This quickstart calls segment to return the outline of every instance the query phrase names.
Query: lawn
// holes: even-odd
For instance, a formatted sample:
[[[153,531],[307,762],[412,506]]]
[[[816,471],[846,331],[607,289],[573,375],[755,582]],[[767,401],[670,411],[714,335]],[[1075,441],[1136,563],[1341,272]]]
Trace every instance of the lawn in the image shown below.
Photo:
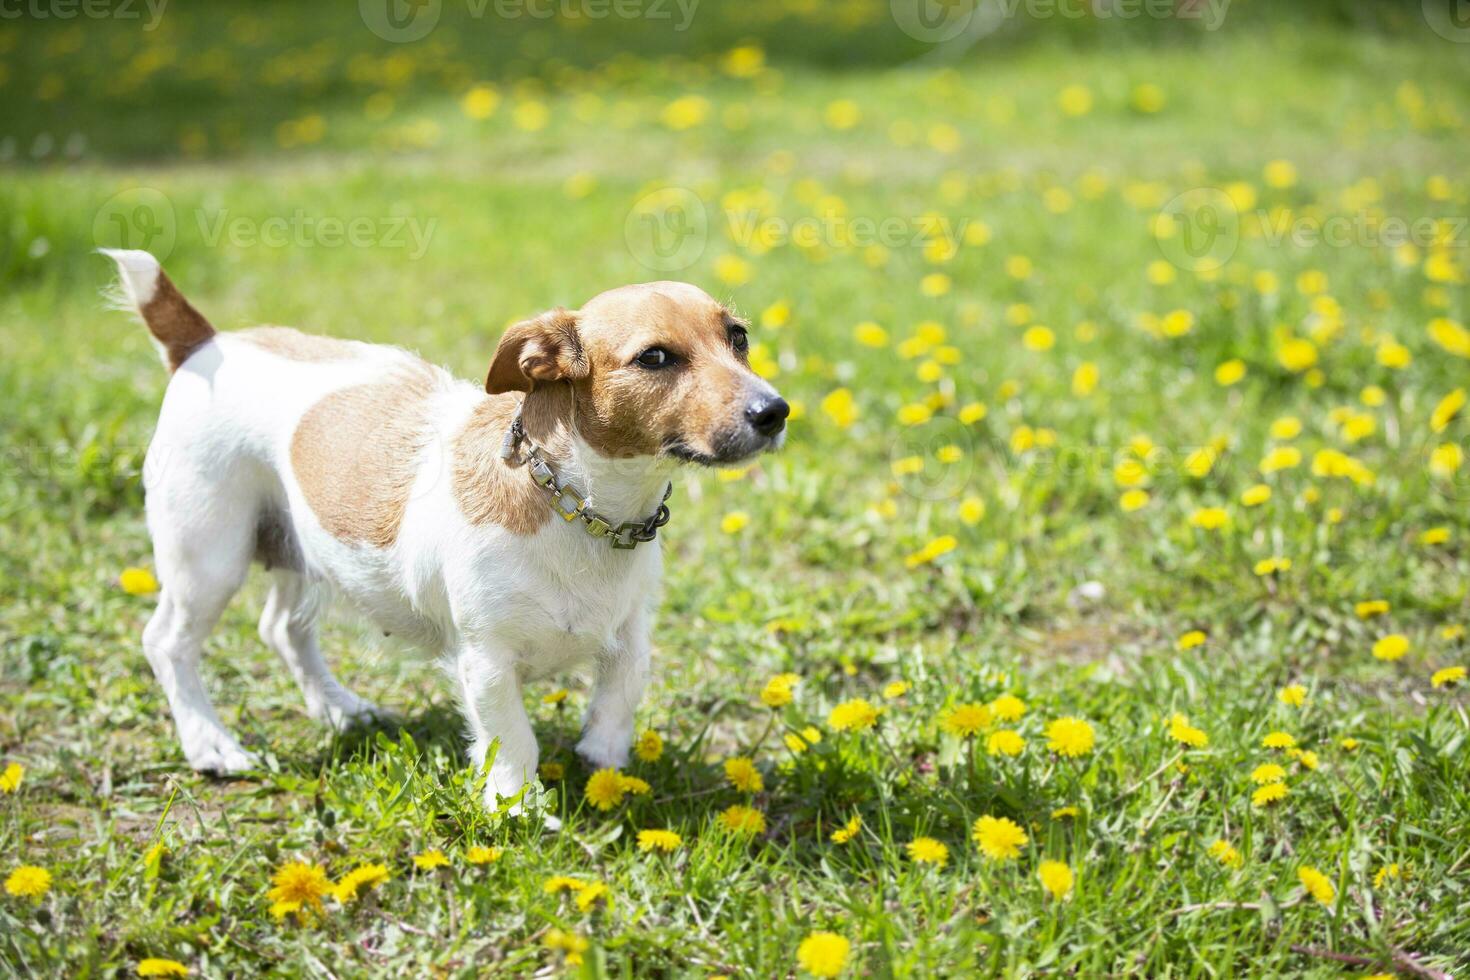
[[[351,4],[106,5],[68,19],[56,1],[0,22],[0,511],[0,972],[31,976],[135,976],[146,959],[176,960],[198,976],[1035,976],[1440,976],[1470,969],[1470,719],[1466,712],[1470,342],[1470,48],[1416,5],[1234,2],[1219,20],[1018,14],[936,44],[885,1],[648,3],[596,20],[585,2],[555,8],[445,3],[424,39],[383,40]],[[591,773],[572,754],[588,686],[578,677],[525,690],[545,765],[521,818],[483,808],[450,685],[435,666],[335,609],[322,640],[342,679],[399,720],[337,737],[309,722],[291,679],[255,633],[265,584],[253,575],[207,645],[204,671],[224,721],[267,761],[251,778],[215,781],[188,770],[138,639],[155,600],[125,569],[151,567],[140,468],[166,379],[143,328],[102,300],[111,273],[97,246],[147,247],[220,329],[270,323],[406,346],[470,379],[481,376],[505,324],[626,282],[679,277],[701,285],[752,320],[753,363],[794,405],[787,448],[738,471],[682,471],[664,538],[666,584],[633,784]]]

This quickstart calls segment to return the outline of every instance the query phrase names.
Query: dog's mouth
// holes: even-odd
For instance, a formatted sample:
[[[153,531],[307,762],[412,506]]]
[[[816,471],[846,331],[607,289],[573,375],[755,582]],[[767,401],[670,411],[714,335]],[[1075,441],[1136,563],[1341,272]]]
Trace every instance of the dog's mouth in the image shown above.
[[[718,439],[710,452],[695,449],[678,436],[664,440],[661,452],[686,463],[691,463],[709,467],[726,467],[744,462],[766,451],[779,449],[785,442],[785,430],[767,437],[753,432],[727,434]]]

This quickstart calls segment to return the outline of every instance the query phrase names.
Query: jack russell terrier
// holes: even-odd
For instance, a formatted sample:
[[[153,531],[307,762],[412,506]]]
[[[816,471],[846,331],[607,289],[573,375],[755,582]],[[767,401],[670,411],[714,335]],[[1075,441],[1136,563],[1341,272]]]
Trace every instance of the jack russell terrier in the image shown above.
[[[143,633],[143,648],[169,702],[184,753],[195,770],[234,774],[257,765],[217,716],[198,673],[202,644],[256,559],[273,578],[258,631],[296,677],[311,716],[341,729],[377,710],[336,680],[316,643],[324,592],[341,592],[380,627],[436,655],[457,680],[477,768],[499,739],[484,793],[487,805],[517,794],[537,772],[538,747],[523,705],[522,684],[586,660],[596,661],[596,678],[577,751],[595,768],[626,765],[649,668],[651,626],[662,567],[657,531],[667,522],[672,472],[679,462],[732,465],[783,443],[788,404],[748,366],[746,326],[704,291],[679,281],[631,285],[601,293],[577,311],[556,309],[510,327],[499,341],[482,390],[400,349],[267,327],[220,333],[187,302],[147,252],[104,250],[118,264],[124,296],[150,329],[172,374],[145,463],[146,511],[162,595]]]

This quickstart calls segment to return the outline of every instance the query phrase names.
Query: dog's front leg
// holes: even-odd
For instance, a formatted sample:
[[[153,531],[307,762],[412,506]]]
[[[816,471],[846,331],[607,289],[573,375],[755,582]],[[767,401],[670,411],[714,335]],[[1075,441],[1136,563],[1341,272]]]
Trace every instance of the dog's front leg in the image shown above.
[[[514,652],[498,644],[481,642],[466,645],[457,657],[456,668],[471,736],[470,757],[476,768],[482,767],[492,742],[498,738],[500,743],[485,787],[485,805],[494,809],[498,797],[512,797],[537,774],[538,746],[524,707],[520,681],[515,669]]]
[[[650,660],[650,617],[646,611],[640,610],[628,619],[619,631],[617,645],[604,650],[598,661],[598,672],[577,751],[593,767],[619,768],[627,764],[634,735],[636,711],[649,678]]]

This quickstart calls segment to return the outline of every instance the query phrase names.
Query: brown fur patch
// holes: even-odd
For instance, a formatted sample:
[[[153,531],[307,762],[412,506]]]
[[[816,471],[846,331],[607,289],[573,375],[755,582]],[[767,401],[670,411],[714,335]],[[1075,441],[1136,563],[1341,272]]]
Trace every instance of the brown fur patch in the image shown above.
[[[428,424],[427,405],[436,377],[426,366],[421,370],[395,379],[350,387],[325,396],[306,412],[292,437],[291,465],[309,505],[324,529],[342,541],[367,543],[383,549],[394,544],[411,492],[419,456],[432,435]]]
[[[247,341],[269,352],[292,360],[304,362],[323,362],[347,359],[357,355],[358,348],[351,342],[323,335],[309,334],[288,327],[268,326],[248,329],[235,332],[231,335]]]
[[[179,292],[161,268],[157,274],[154,292],[149,302],[141,307],[140,312],[150,332],[164,347],[170,372],[176,371],[196,349],[215,335],[214,328]]]
[[[532,482],[522,465],[502,460],[498,453],[520,399],[507,395],[487,396],[476,408],[453,442],[452,492],[464,516],[474,525],[497,524],[518,535],[532,535],[553,516],[546,494]],[[565,420],[570,418],[570,404],[565,397],[564,385],[539,388],[527,397],[523,420],[529,437],[555,457],[565,451],[569,438]]]
[[[745,356],[733,350],[727,337],[731,326],[739,322],[720,304],[692,285],[673,282],[657,282],[617,288],[596,296],[578,312],[581,337],[591,366],[590,377],[574,380],[578,431],[602,455],[621,457],[652,454],[673,441],[700,453],[712,453],[725,430],[743,426],[744,393],[756,380]],[[658,371],[628,369],[628,362],[649,346],[663,346],[684,362],[682,368]]]

